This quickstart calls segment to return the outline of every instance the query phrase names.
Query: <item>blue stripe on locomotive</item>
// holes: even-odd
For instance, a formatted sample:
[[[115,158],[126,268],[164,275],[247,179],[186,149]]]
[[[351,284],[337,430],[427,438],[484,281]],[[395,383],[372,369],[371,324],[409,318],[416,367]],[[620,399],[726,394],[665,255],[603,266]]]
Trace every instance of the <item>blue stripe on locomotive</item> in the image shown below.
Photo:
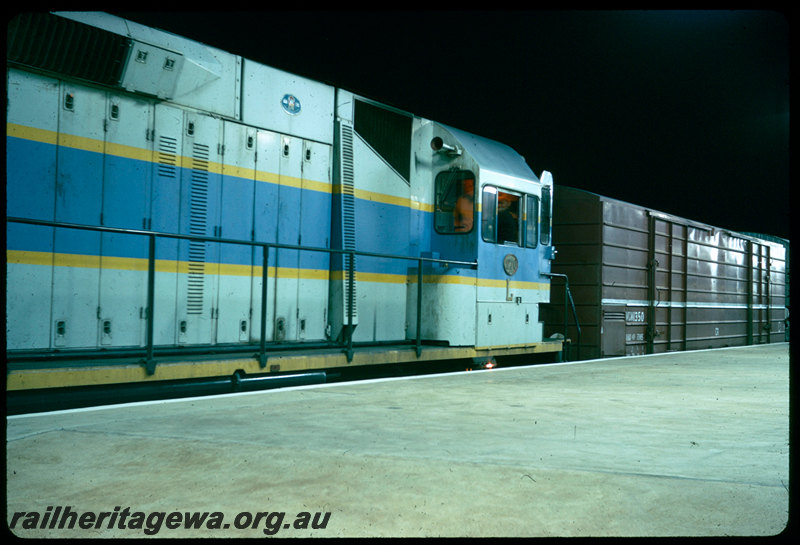
[[[7,163],[7,215],[97,225],[103,210],[103,225],[140,230],[143,218],[152,216],[151,230],[189,234],[189,213],[180,206],[188,206],[191,176],[179,172],[172,178],[156,175],[148,196],[146,170],[154,166],[150,162],[65,147],[58,148],[58,177],[55,183],[56,149],[53,145],[20,138],[7,137]],[[206,211],[209,237],[218,217],[224,238],[261,241],[330,248],[332,194],[208,173],[209,200]],[[539,281],[539,250],[484,244],[479,237],[480,218],[476,216],[475,231],[466,235],[440,235],[434,232],[432,214],[408,207],[365,199],[356,199],[357,248],[362,251],[410,256],[433,251],[443,258],[470,261],[480,257],[480,278],[507,279],[502,266],[502,252],[516,254],[521,264],[514,280]],[[98,256],[101,252],[101,234],[58,229],[54,248],[51,228],[8,224],[7,249]],[[107,257],[147,258],[147,242],[144,237],[124,234],[102,234],[102,254]],[[207,261],[238,265],[261,264],[261,250],[239,245],[208,243]],[[330,269],[330,258],[323,252],[284,251],[270,254],[270,265],[321,270]],[[360,257],[358,261],[358,272],[404,275],[417,266],[413,261]],[[189,261],[189,242],[159,239],[156,259]],[[458,272],[438,269],[441,274],[468,274],[464,269]],[[104,169],[106,182],[102,184]]]
[[[58,167],[56,167],[56,147],[50,144],[12,137],[7,137],[7,176],[7,214],[11,216],[92,225],[102,225],[142,230],[144,217],[152,215],[151,230],[169,233],[191,234],[189,207],[191,175],[177,169],[174,177],[156,176],[149,196],[145,170],[153,163],[65,147],[58,148]],[[206,236],[212,236],[219,216],[222,237],[248,241],[254,233],[257,241],[327,247],[330,236],[331,194],[266,183],[208,173],[208,194],[212,196],[206,204]],[[100,254],[100,234],[68,229],[57,229],[57,244],[54,250],[51,228],[10,223],[8,227],[7,249],[95,256]],[[103,255],[130,258],[147,258],[147,240],[141,235],[103,234]],[[226,264],[251,264],[252,249],[245,245],[208,243],[209,251],[220,254],[219,262]],[[156,258],[162,260],[189,260],[188,242],[161,238],[158,242]],[[319,252],[304,252],[300,266],[317,269],[328,269],[327,255]],[[299,210],[306,220],[301,230],[299,223]],[[280,211],[277,205],[280,191]]]

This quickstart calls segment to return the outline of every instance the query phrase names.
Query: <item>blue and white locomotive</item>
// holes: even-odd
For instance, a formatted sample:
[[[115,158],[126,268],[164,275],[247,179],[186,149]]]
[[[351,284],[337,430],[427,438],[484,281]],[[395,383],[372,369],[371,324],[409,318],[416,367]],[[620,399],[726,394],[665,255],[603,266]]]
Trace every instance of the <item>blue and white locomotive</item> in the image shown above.
[[[544,338],[538,310],[550,294],[552,178],[548,171],[536,177],[521,156],[505,145],[392,108],[351,92],[276,69],[206,45],[103,13],[22,14],[9,23],[7,85],[7,341],[8,390],[224,375],[234,372],[259,373],[464,357],[486,360],[505,355],[560,352],[561,342]]]

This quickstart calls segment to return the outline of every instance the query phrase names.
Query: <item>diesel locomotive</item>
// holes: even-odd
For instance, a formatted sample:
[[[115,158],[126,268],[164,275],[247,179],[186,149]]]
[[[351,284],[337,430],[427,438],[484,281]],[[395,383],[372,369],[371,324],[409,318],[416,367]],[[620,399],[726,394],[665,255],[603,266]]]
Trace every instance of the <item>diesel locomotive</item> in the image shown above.
[[[352,366],[461,359],[483,366],[505,356],[557,357],[563,347],[561,337],[545,338],[539,306],[549,301],[551,280],[553,177],[545,170],[538,177],[519,154],[505,145],[398,109],[343,89],[279,70],[229,52],[100,12],[22,13],[9,22],[7,58],[7,391],[231,376],[278,375]]]

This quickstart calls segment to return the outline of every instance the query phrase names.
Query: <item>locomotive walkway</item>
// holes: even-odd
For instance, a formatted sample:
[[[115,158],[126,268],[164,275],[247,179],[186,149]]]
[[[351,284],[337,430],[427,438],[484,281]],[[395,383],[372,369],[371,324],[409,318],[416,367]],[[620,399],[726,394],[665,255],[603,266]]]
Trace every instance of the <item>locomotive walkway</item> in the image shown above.
[[[7,521],[16,535],[28,537],[202,537],[553,536],[682,536],[773,535],[783,531],[788,521],[789,459],[789,344],[771,345],[425,376],[418,378],[351,383],[7,417]]]

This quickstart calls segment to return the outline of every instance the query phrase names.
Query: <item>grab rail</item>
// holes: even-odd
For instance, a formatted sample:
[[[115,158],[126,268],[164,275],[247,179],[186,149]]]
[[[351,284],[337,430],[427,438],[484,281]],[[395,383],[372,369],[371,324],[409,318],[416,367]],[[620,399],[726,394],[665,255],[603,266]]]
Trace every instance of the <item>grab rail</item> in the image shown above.
[[[564,345],[567,351],[567,355],[566,359],[569,360],[568,345],[567,341],[568,337],[568,323],[567,302],[569,302],[575,322],[575,325],[577,333],[577,360],[580,360],[581,334],[581,329],[576,309],[569,285],[569,280],[567,274],[549,273],[541,273],[545,276],[558,278],[562,278],[565,283],[564,321]]]

